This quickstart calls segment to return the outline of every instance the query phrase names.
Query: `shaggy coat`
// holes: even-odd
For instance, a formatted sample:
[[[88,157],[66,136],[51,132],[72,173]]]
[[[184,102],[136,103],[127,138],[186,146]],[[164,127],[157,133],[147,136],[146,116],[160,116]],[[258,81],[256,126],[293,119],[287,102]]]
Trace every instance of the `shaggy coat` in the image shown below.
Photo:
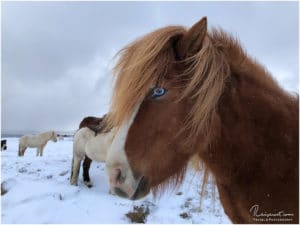
[[[159,29],[131,43],[121,51],[119,61],[115,68],[116,79],[110,112],[106,120],[109,127],[121,128],[133,118],[127,133],[124,148],[129,165],[119,165],[113,168],[117,163],[112,160],[108,169],[115,171],[119,168],[130,168],[134,182],[140,182],[133,196],[129,196],[132,200],[144,196],[151,188],[155,192],[162,190],[170,185],[177,185],[182,181],[188,161],[195,153],[203,161],[215,178],[222,204],[226,213],[233,222],[238,223],[285,222],[298,224],[299,174],[299,130],[298,97],[288,93],[279,86],[266,69],[248,55],[242,48],[238,41],[219,29],[207,32],[207,20],[204,18],[189,29],[179,26],[171,26]],[[164,96],[153,99],[153,86],[168,90]],[[284,216],[266,221],[261,213],[277,215],[283,212]],[[117,188],[119,195],[124,195],[123,183],[119,182]],[[130,181],[125,180],[127,187]],[[119,170],[120,175],[125,171]]]
[[[22,136],[19,140],[19,147],[18,156],[24,156],[25,151],[28,147],[33,148],[37,148],[37,151],[36,156],[43,156],[44,147],[45,147],[49,140],[52,140],[53,142],[57,142],[57,134],[53,131],[49,131],[47,132],[41,133],[37,135],[26,135]]]

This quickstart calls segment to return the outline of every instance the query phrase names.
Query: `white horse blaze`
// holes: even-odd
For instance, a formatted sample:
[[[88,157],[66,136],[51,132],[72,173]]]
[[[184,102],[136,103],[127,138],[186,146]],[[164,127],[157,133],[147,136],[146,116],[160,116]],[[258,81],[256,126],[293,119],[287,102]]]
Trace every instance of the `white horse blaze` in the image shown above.
[[[139,104],[134,111],[132,115],[127,122],[123,123],[123,124],[119,129],[116,134],[111,145],[107,155],[106,166],[106,171],[108,175],[109,179],[110,186],[113,188],[117,187],[127,193],[128,197],[132,197],[137,187],[139,182],[133,176],[133,174],[128,162],[125,151],[125,143],[127,138],[128,132],[134,120],[139,108]],[[116,173],[117,169],[121,171],[121,176],[125,177],[125,182],[121,183],[116,180],[118,175]],[[110,191],[114,192],[113,190]]]

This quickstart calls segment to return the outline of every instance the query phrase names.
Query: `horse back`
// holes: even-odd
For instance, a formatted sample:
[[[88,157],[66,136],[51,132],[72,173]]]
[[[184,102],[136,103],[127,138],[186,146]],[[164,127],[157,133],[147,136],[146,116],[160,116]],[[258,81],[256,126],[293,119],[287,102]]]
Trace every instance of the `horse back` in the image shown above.
[[[44,136],[46,135],[42,135],[41,134],[37,135],[25,135],[20,138],[19,142],[21,146],[32,147],[32,148],[41,146],[47,142],[49,140],[45,137]]]
[[[80,122],[79,129],[84,128],[82,127],[87,127],[93,131],[95,132],[95,134],[106,132],[104,130],[104,119],[106,115],[102,116],[104,117],[94,117],[92,116],[86,117]]]

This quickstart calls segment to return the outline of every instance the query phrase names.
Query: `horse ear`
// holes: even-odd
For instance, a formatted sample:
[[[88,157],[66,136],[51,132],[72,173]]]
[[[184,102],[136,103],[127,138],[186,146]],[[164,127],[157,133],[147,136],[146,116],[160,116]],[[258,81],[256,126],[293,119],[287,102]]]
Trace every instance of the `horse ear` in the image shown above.
[[[204,17],[202,19],[195,24],[188,30],[186,34],[185,34],[178,40],[176,45],[175,46],[176,57],[180,60],[182,60],[189,56],[193,56],[194,55],[201,50],[203,41],[207,33],[207,19],[208,18]]]

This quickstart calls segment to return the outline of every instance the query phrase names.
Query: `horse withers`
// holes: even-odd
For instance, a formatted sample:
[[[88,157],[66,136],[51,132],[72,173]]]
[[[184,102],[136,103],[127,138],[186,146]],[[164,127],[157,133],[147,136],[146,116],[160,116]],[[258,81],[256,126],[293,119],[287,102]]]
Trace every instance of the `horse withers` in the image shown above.
[[[281,88],[265,68],[247,54],[236,39],[219,29],[207,30],[207,19],[203,18],[189,29],[179,26],[170,26],[159,29],[133,42],[123,49],[114,71],[116,79],[107,126],[116,128],[117,132],[106,157],[106,168],[110,181],[111,190],[120,196],[135,200],[147,195],[151,189],[155,194],[169,186],[177,185],[182,182],[190,157],[197,154],[215,178],[221,202],[228,217],[235,223],[284,223],[299,223],[299,107],[298,96],[291,95]]]
[[[22,136],[19,140],[19,147],[18,156],[24,156],[25,151],[28,147],[31,148],[37,148],[37,151],[36,156],[43,156],[43,152],[45,147],[49,140],[54,141],[52,142],[57,142],[57,136],[56,132],[52,131],[48,131],[48,132],[41,133],[36,135],[26,135]]]

